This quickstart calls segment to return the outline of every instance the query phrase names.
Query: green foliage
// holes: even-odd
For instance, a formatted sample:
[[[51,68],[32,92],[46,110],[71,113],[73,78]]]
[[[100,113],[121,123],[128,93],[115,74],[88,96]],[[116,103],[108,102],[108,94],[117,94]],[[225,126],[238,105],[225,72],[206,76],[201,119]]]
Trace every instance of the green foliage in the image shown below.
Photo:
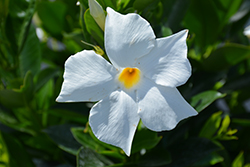
[[[184,86],[178,87],[181,93],[199,113],[197,116],[181,121],[174,130],[157,133],[149,130],[140,122],[134,137],[130,158],[126,156],[122,150],[114,146],[101,142],[95,137],[88,124],[88,116],[91,103],[56,103],[55,100],[59,93],[63,79],[64,63],[67,58],[79,51],[94,48],[80,42],[85,41],[104,51],[104,34],[90,14],[87,0],[80,0],[80,6],[76,6],[76,1],[60,0],[49,1],[45,0],[0,0],[0,151],[0,167],[32,167],[41,165],[46,166],[76,166],[80,167],[103,166],[115,167],[128,166],[144,166],[195,167],[221,166],[244,167],[250,166],[250,146],[249,141],[250,119],[249,107],[250,77],[250,40],[243,33],[244,27],[248,22],[250,15],[249,0],[107,0],[97,0],[103,8],[110,7],[123,14],[136,12],[146,19],[151,25],[157,37],[165,37],[184,29],[189,29],[188,43],[188,57],[193,67],[192,76]]]

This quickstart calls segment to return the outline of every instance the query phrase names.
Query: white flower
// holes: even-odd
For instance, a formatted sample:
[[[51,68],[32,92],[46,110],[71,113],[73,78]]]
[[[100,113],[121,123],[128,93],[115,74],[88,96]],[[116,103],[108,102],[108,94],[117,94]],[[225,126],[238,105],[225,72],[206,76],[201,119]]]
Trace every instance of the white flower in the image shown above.
[[[95,0],[88,0],[89,7],[90,13],[91,15],[102,30],[104,30],[105,24],[105,14],[101,5]]]
[[[64,80],[60,94],[56,100],[60,102],[100,101],[90,109],[89,123],[95,136],[102,141],[119,147],[123,149],[127,155],[130,155],[132,140],[140,118],[146,127],[154,131],[172,130],[182,119],[198,114],[184,99],[178,91],[176,87],[185,83],[191,75],[191,67],[187,57],[187,53],[186,38],[189,31],[185,30],[168,37],[155,39],[154,33],[148,22],[136,14],[122,15],[107,7],[107,13],[105,29],[105,48],[112,65],[102,57],[98,55],[93,51],[83,51],[69,57],[65,64]]]

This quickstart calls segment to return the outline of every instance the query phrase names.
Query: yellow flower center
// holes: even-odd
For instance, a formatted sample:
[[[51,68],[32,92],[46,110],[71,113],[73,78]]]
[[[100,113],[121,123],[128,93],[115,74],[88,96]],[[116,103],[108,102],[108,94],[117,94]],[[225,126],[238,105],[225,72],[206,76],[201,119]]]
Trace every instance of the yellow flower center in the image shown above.
[[[124,69],[120,74],[118,80],[125,85],[123,86],[128,89],[136,85],[140,80],[140,70],[136,68],[132,68],[128,67]]]

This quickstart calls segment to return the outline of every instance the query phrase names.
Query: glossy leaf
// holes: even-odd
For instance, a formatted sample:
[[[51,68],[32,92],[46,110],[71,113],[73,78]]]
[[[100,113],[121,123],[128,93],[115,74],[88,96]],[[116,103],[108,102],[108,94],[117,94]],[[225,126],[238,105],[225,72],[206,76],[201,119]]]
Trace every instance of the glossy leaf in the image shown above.
[[[191,105],[196,109],[196,111],[200,112],[208,106],[213,102],[216,100],[220,98],[222,98],[226,96],[226,94],[222,94],[216,91],[212,91],[213,90],[209,91],[206,91],[192,97],[191,101]]]

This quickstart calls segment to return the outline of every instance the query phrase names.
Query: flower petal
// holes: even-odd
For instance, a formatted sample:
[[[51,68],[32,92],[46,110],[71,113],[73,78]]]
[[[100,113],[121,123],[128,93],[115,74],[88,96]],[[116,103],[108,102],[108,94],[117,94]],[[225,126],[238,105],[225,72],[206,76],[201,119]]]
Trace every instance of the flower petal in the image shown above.
[[[148,128],[155,131],[171,130],[177,125],[179,121],[188,117],[193,116],[198,114],[184,99],[176,88],[166,87],[161,86],[157,85],[150,80],[146,78],[142,84],[140,89],[138,91],[139,104],[139,108],[138,113],[144,125]]]
[[[114,145],[119,147],[123,149],[125,153],[129,156],[130,154],[132,142],[139,120],[139,117],[137,113],[137,105],[135,101],[134,102],[135,95],[129,95],[124,92],[119,90],[113,92],[106,98],[95,104],[93,108],[91,109],[89,119],[89,123],[91,127],[93,132],[98,139],[106,143]]]
[[[107,8],[107,14],[105,26],[105,48],[108,55],[112,63],[116,68],[121,67],[131,67],[135,64],[135,60],[142,56],[147,54],[154,47],[155,37],[154,33],[149,23],[144,19],[137,14],[132,14],[132,13],[125,15],[120,14],[116,12],[111,8]]]
[[[176,87],[182,85],[187,81],[191,74],[191,66],[187,58],[187,52],[186,39],[188,32],[187,30],[184,30],[171,36],[165,38],[161,38],[156,40],[156,45],[149,54],[145,56],[138,59],[136,66],[143,71],[144,75],[156,82],[158,84],[164,86]]]
[[[61,91],[59,95],[55,101],[62,102],[68,102],[91,101],[97,101],[103,98],[109,94],[118,87],[115,85],[114,78],[117,72],[112,65],[108,63],[105,59],[98,55],[93,51],[88,51],[84,50],[75,54],[75,55],[71,56],[66,60],[65,65],[64,80]]]

